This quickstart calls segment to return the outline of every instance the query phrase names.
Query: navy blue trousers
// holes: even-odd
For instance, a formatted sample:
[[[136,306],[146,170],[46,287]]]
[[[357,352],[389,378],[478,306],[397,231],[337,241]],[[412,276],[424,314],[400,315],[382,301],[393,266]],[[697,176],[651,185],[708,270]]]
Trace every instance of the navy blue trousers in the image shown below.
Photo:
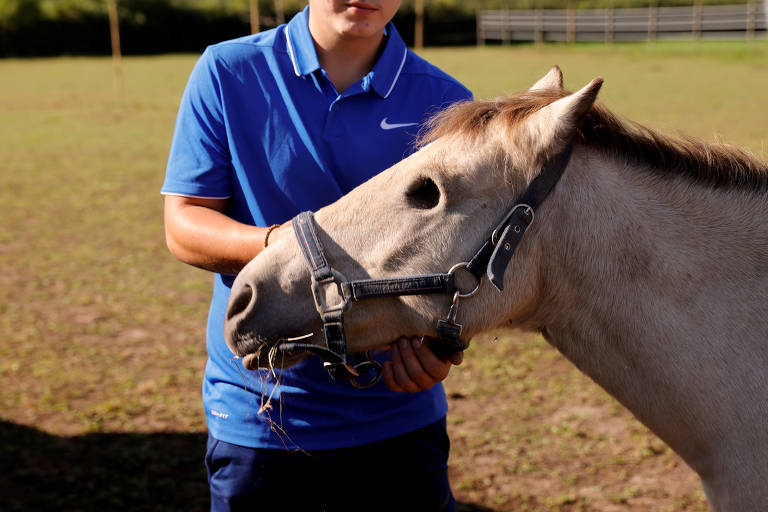
[[[277,510],[311,512],[382,511],[455,511],[456,504],[450,488],[447,473],[449,446],[445,418],[436,423],[409,433],[379,442],[348,448],[307,452],[247,448],[220,441],[209,436],[205,461],[209,477],[212,511],[272,511]]]

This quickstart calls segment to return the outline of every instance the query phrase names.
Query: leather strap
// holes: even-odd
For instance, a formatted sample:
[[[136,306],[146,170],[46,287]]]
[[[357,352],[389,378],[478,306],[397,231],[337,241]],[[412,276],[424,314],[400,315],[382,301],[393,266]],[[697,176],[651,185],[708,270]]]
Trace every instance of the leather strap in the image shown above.
[[[448,294],[454,292],[454,275],[447,273],[437,273],[412,276],[378,279],[367,279],[341,282],[341,288],[345,300],[357,301],[362,299],[424,294]],[[292,221],[295,233],[303,254],[312,272],[314,280],[321,281],[334,278],[332,270],[325,256],[325,252],[316,231],[312,212],[307,211],[299,214]]]
[[[390,297],[408,295],[433,294],[448,294],[454,291],[454,274],[440,273],[396,278],[378,279],[370,279],[344,282],[341,286],[346,299],[356,301],[369,298]]]
[[[520,207],[515,209],[509,217],[507,223],[502,232],[495,246],[487,265],[487,275],[489,280],[499,291],[503,291],[503,280],[506,269],[517,246],[521,240],[527,228],[533,220],[533,210],[526,207]]]
[[[320,281],[333,277],[330,266],[326,260],[324,250],[315,229],[313,216],[312,212],[306,211],[297,215],[292,221],[292,225],[303,254],[311,270],[315,280]]]
[[[538,176],[534,179],[508,215],[508,220],[490,257],[487,267],[487,275],[489,280],[499,291],[503,291],[504,274],[514,253],[526,230],[533,220],[533,213],[548,196],[563,174],[569,162],[573,149],[573,144],[569,144],[565,149],[546,162]]]
[[[494,245],[491,237],[489,237],[469,262],[466,267],[478,280],[482,279],[486,272],[490,258],[494,249]]]

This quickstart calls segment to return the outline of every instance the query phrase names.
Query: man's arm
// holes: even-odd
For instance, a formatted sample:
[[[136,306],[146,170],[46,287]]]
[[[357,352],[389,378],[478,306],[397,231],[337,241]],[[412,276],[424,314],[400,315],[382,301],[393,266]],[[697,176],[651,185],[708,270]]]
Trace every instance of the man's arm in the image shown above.
[[[182,262],[214,272],[235,275],[252,259],[264,249],[264,242],[268,228],[247,225],[236,221],[225,214],[227,199],[196,198],[183,196],[167,195],[165,199],[165,212],[164,216],[166,240],[170,252]],[[269,239],[273,241],[283,235],[286,225],[271,232]]]

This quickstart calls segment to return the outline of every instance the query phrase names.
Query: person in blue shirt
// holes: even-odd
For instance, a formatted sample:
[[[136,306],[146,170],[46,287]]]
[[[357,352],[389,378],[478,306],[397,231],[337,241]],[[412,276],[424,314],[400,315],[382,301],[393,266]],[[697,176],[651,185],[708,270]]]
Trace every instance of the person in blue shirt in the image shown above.
[[[228,349],[223,336],[223,323],[233,277],[270,242],[291,234],[290,219],[303,210],[317,210],[408,155],[420,126],[430,115],[456,101],[471,99],[471,93],[454,79],[408,50],[391,22],[401,0],[313,0],[285,26],[208,47],[194,67],[180,104],[164,183],[166,240],[170,251],[181,261],[216,273],[206,335],[208,355],[203,386],[203,400],[209,433],[206,458],[213,510],[253,509],[274,505],[283,510],[455,510],[455,503],[447,478],[446,398],[441,382],[462,355],[439,359],[423,339],[402,338],[391,344],[381,383],[363,390],[330,379],[319,360],[310,358],[276,377],[267,370],[247,371]]]

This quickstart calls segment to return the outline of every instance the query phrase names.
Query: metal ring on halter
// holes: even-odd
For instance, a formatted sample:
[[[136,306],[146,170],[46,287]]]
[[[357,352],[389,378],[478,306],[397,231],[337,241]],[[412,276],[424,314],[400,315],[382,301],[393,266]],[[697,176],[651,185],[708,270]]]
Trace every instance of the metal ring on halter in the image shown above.
[[[345,365],[347,369],[354,377],[349,379],[350,384],[355,387],[361,389],[365,389],[373,386],[381,379],[383,367],[378,361],[368,359],[352,366]],[[356,379],[372,371],[374,374],[370,381],[363,381],[361,382]],[[368,353],[366,351],[366,357],[368,357]]]
[[[463,293],[457,289],[455,298],[464,299],[474,296],[480,289],[483,283],[482,279],[477,279],[477,283],[474,289],[467,293]],[[454,265],[449,269],[448,274],[455,274],[457,270],[462,269],[462,268],[466,270],[474,277],[472,273],[468,268],[468,262],[461,262]]]

